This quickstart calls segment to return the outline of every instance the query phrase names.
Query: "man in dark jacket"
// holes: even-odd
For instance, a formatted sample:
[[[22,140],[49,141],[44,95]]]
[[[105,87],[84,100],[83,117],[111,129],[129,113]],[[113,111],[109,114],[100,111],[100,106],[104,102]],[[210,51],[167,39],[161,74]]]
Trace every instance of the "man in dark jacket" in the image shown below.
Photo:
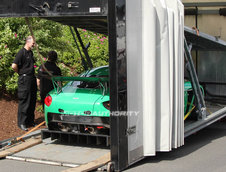
[[[38,87],[40,90],[41,101],[44,109],[44,100],[49,91],[50,91],[54,88],[51,80],[51,76],[47,73],[49,72],[50,72],[52,76],[59,76],[61,75],[61,71],[59,67],[56,64],[57,57],[57,53],[54,51],[50,51],[48,54],[48,58],[46,63],[44,64],[46,69],[49,71],[47,72],[46,72],[42,65],[39,67],[38,72],[38,77],[37,81]]]
[[[19,102],[18,109],[18,127],[26,131],[28,126],[34,126],[34,114],[36,102],[37,86],[36,79],[34,73],[34,61],[32,49],[34,46],[34,41],[32,37],[33,36],[27,36],[25,46],[18,52],[12,64],[12,69],[19,74],[18,81],[18,104]]]

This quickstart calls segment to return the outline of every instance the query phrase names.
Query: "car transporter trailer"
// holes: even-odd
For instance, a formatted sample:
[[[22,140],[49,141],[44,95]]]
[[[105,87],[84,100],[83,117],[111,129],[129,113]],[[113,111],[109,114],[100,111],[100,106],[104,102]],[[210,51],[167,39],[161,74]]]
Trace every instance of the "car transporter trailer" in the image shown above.
[[[72,27],[76,29],[80,28],[107,35],[109,39],[110,99],[110,148],[105,153],[110,151],[111,170],[120,171],[126,168],[147,156],[154,156],[158,151],[167,152],[184,144],[184,138],[196,132],[222,118],[226,116],[226,110],[223,106],[205,101],[200,89],[198,78],[196,73],[191,54],[191,50],[214,51],[226,51],[226,42],[209,35],[184,27],[184,7],[180,0],[144,0],[140,1],[134,0],[74,0],[70,1],[64,0],[10,0],[12,1],[3,0],[0,5],[0,17],[38,17],[58,22]],[[184,121],[184,69],[185,67],[192,85],[195,98],[196,112],[192,119]],[[46,130],[42,130],[42,137],[64,138],[64,134]],[[82,146],[72,152],[78,155],[81,154]],[[67,148],[67,152],[63,155],[71,157],[70,153],[70,148]],[[88,55],[86,48],[83,46],[84,54]],[[95,150],[96,155],[98,157],[98,150]],[[203,84],[215,84],[207,82]]]

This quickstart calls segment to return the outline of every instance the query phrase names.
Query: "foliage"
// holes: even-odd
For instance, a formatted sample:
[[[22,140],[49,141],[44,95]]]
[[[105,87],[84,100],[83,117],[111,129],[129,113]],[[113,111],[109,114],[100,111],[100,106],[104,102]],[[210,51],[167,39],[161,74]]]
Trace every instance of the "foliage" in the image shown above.
[[[69,27],[52,21],[38,18],[30,18],[30,22],[32,26],[35,37],[41,54],[44,61],[48,60],[47,59],[47,55],[50,50],[55,50],[58,54],[58,65],[61,69],[64,76],[73,76],[81,73],[84,69],[82,65],[81,59],[82,59],[77,48],[74,40],[71,34]],[[7,93],[15,94],[17,89],[17,84],[18,74],[14,73],[11,68],[11,65],[15,57],[17,52],[23,47],[25,42],[25,38],[30,34],[29,30],[24,18],[7,18],[3,19],[0,19],[0,89],[9,92]],[[94,66],[95,67],[108,64],[108,39],[106,36],[88,31],[84,29],[79,29],[80,34],[85,46],[88,42],[92,43],[88,50],[89,54]],[[36,62],[35,66],[36,72],[41,63],[38,57],[37,53],[35,49],[33,49],[34,55]],[[78,42],[83,58],[85,56],[79,43]]]

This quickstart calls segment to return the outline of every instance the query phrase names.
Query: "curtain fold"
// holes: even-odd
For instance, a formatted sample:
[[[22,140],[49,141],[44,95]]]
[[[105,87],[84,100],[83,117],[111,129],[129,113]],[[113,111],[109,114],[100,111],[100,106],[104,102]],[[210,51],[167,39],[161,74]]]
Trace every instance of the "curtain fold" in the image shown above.
[[[168,151],[181,146],[184,144],[184,122],[183,118],[184,114],[183,110],[184,108],[184,71],[183,40],[184,38],[183,33],[184,27],[183,4],[178,0],[143,0],[142,36],[143,42],[142,60],[143,76],[142,81],[143,85],[142,89],[143,97],[143,124],[144,156],[156,155],[154,154],[158,151]],[[151,73],[147,74],[151,69]]]

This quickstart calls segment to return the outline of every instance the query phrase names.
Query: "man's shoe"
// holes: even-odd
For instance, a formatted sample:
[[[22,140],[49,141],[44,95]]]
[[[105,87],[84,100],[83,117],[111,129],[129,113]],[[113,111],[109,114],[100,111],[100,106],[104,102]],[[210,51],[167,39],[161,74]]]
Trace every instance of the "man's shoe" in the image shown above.
[[[25,125],[21,124],[23,125],[20,125],[20,128],[25,131],[29,131],[28,130]]]
[[[36,123],[32,123],[28,126],[33,127],[37,126],[37,124]]]

